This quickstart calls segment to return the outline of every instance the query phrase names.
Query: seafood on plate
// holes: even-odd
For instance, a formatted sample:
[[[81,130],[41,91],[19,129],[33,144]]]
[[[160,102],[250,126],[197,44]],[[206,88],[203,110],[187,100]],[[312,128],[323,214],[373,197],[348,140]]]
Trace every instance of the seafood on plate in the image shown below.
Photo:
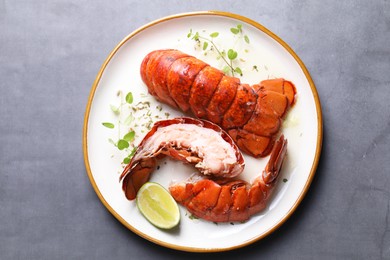
[[[140,143],[130,163],[126,166],[121,175],[122,187],[127,199],[132,200],[136,198],[137,193],[141,186],[149,180],[151,174],[156,168],[158,159],[162,157],[167,156],[180,161],[194,165],[197,170],[204,175],[222,178],[231,178],[240,174],[244,168],[244,159],[239,149],[229,135],[217,125],[211,122],[204,120],[185,117],[170,119],[157,121]]]
[[[296,89],[293,83],[284,79],[269,79],[253,85],[244,84],[237,78],[226,75],[221,71],[194,57],[180,51],[171,49],[153,51],[146,55],[141,64],[140,72],[142,79],[147,86],[150,94],[160,101],[180,109],[184,112],[190,112],[199,118],[208,120],[222,127],[233,139],[241,150],[255,157],[263,157],[269,154],[280,131],[283,119],[289,109],[295,102]]]
[[[271,152],[269,161],[263,173],[259,176],[250,184],[246,181],[227,178],[217,179],[211,179],[202,177],[199,179],[189,180],[185,182],[173,184],[169,188],[171,194],[177,202],[185,206],[193,215],[206,220],[216,222],[242,222],[247,220],[252,216],[265,208],[274,190],[287,150],[287,141],[282,134],[276,142]]]

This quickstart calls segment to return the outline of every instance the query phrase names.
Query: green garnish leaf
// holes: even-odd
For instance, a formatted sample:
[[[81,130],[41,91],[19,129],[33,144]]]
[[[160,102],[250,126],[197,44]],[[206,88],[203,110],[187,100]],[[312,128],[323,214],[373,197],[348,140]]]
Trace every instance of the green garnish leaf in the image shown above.
[[[233,34],[237,34],[241,31],[239,29],[235,28],[231,28],[230,30]]]
[[[224,66],[223,70],[221,70],[225,73],[223,74],[230,75],[228,74],[232,71],[231,70],[229,66]]]
[[[208,46],[208,42],[204,42],[203,45],[203,50],[206,50]]]
[[[120,112],[119,107],[113,106],[115,105],[110,105],[111,110],[117,115],[119,115]]]
[[[285,178],[283,180],[284,184],[285,183],[289,180]]]
[[[135,131],[131,130],[133,131],[128,132],[123,138],[123,140],[127,141],[128,142],[132,142],[134,140],[135,136]]]
[[[229,49],[228,52],[228,58],[231,60],[233,60],[237,58],[238,53],[232,49]]]
[[[195,39],[193,40],[198,41],[199,39],[199,34],[200,33],[196,32],[192,39]]]
[[[116,126],[114,124],[107,122],[103,122],[102,125],[108,128],[112,129]]]
[[[127,103],[130,104],[134,103],[133,102],[133,97],[132,92],[130,92],[126,95],[126,99],[125,97]]]
[[[130,113],[127,117],[124,122],[125,125],[129,126],[134,120],[135,119],[132,113]]]
[[[214,38],[218,37],[219,33],[218,32],[214,32],[210,34],[211,39],[212,38]]]
[[[245,42],[248,44],[250,43],[249,37],[246,35],[244,37]]]
[[[129,164],[131,159],[129,158],[131,157],[125,157],[123,160],[124,165],[125,164]]]
[[[117,146],[119,150],[122,150],[129,147],[129,145],[128,141],[124,140],[125,139],[120,139],[118,142]]]
[[[136,148],[135,146],[129,155],[130,158],[134,155],[137,150],[137,146]]]
[[[245,62],[245,60],[240,57],[238,60],[238,52],[233,49],[229,49],[226,51],[219,46],[214,42],[214,38],[219,37],[219,32],[213,32],[207,37],[200,35],[199,32],[193,33],[190,28],[190,33],[187,34],[187,38],[192,36],[192,39],[196,41],[196,48],[203,49],[204,53],[202,54],[206,55],[208,54],[208,50],[215,51],[217,55],[216,58],[218,60],[223,60],[226,66],[222,70],[226,75],[235,76],[236,73],[238,73],[242,76],[243,74],[241,68],[235,68],[234,66],[238,65],[241,62]],[[234,27],[230,28],[231,33],[238,36],[236,39],[249,44],[250,42],[248,35],[244,35],[243,30],[243,24],[238,24]],[[248,52],[247,48],[244,50],[247,54]],[[200,31],[204,33],[207,31],[206,30]]]
[[[131,160],[131,159],[134,155],[137,149],[137,147],[134,147],[128,156],[123,159],[123,163],[125,164],[129,164]]]
[[[240,74],[241,77],[243,75],[242,70],[238,67],[237,67],[233,70],[236,72],[239,74]]]

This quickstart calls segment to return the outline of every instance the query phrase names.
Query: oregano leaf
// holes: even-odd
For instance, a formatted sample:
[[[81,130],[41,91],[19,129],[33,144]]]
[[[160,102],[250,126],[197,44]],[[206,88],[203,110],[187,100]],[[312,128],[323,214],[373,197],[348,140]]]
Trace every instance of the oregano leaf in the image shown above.
[[[123,160],[124,165],[125,164],[129,164],[131,159],[129,158],[131,157],[125,157]]]
[[[203,45],[203,50],[206,50],[208,46],[208,42],[204,42]]]
[[[233,28],[230,29],[230,31],[234,34],[238,34],[240,32],[239,29],[233,27]]]
[[[237,58],[238,53],[232,49],[229,49],[228,52],[228,58],[231,60],[235,60],[233,59]]]
[[[229,74],[231,71],[230,67],[228,66],[224,66],[222,72],[223,70],[224,74],[229,75]]]
[[[245,42],[248,44],[250,43],[249,37],[246,35],[244,37]]]
[[[137,147],[134,147],[129,155],[129,157],[132,157],[135,153],[137,151]]]
[[[133,97],[132,92],[129,92],[126,96],[126,98],[125,99],[128,104],[132,104],[133,102]]]
[[[124,125],[128,125],[127,126],[131,125],[131,124],[134,120],[135,119],[132,113],[130,113],[126,118],[124,121]]]
[[[218,37],[219,33],[218,32],[214,32],[210,34],[211,39],[212,38],[214,38]]]
[[[125,139],[120,139],[118,142],[117,146],[119,150],[122,150],[129,147],[129,145],[128,141],[124,140]]]
[[[135,131],[131,131],[127,133],[123,138],[123,140],[128,141],[126,142],[130,142],[134,140],[135,136]]]
[[[109,122],[103,122],[102,125],[106,127],[111,129],[115,127],[115,125]]]
[[[196,32],[192,39],[195,39],[193,40],[198,41],[199,39],[199,34],[200,33]]]
[[[236,72],[239,74],[240,74],[241,77],[243,75],[242,70],[238,67],[237,67],[233,70]]]
[[[119,115],[120,112],[119,107],[112,105],[110,105],[111,110],[117,115]]]

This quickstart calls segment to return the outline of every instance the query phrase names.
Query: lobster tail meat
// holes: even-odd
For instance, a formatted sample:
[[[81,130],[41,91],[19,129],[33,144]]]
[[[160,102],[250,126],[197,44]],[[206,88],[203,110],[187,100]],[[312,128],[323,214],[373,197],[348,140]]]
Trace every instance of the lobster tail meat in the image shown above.
[[[172,119],[158,121],[146,135],[139,145],[130,163],[126,166],[121,175],[122,187],[127,199],[131,200],[135,198],[137,193],[141,186],[149,180],[151,174],[157,165],[157,159],[167,156],[180,161],[194,165],[197,170],[202,174],[211,176],[232,178],[240,174],[244,168],[244,159],[240,151],[228,134],[215,124],[208,121],[185,117]]]
[[[234,180],[226,178],[212,180],[207,178],[189,180],[183,183],[177,183],[170,186],[169,190],[176,201],[184,206],[194,215],[209,221],[218,222],[240,222],[248,220],[253,215],[258,213],[264,209],[269,201],[275,187],[287,150],[287,141],[282,135],[276,142],[272,150],[269,161],[264,171],[250,184],[242,180]]]
[[[265,80],[251,86],[247,84],[242,84],[238,78],[225,75],[221,71],[194,57],[177,50],[167,49],[169,50],[157,50],[150,53],[145,57],[141,65],[141,78],[147,86],[150,94],[160,101],[180,109],[184,112],[192,112],[196,117],[208,120],[219,125],[230,134],[241,150],[255,157],[262,157],[269,154],[281,127],[281,123],[288,110],[295,102],[296,89],[292,82],[282,79],[275,79]]]

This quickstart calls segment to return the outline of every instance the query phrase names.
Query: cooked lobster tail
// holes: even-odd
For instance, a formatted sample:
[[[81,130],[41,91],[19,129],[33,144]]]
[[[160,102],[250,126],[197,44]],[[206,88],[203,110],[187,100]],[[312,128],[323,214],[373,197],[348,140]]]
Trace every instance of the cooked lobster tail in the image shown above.
[[[287,151],[287,141],[283,135],[276,141],[275,147],[273,147],[269,161],[264,171],[251,184],[241,180],[232,180],[231,178],[215,179],[204,178],[200,180],[182,182],[171,185],[169,189],[175,200],[187,208],[189,212],[200,218],[210,221],[217,222],[240,222],[248,220],[250,217],[258,213],[266,208],[269,202],[276,185]]]
[[[274,79],[266,80],[254,85],[242,84],[238,78],[228,76],[219,70],[194,57],[177,50],[168,49],[153,51],[146,56],[141,65],[141,76],[150,93],[160,101],[180,109],[185,112],[191,111],[196,117],[209,120],[221,126],[234,140],[241,150],[256,157],[262,157],[268,155],[271,151],[276,137],[279,132],[282,120],[289,108],[294,104],[296,91],[295,86],[289,81],[282,79]]]
[[[135,199],[138,191],[145,182],[147,182],[157,166],[157,160],[165,156],[193,165],[198,171],[204,175],[218,177],[230,178],[235,177],[243,171],[245,165],[243,156],[231,137],[217,125],[208,121],[184,117],[158,121],[146,135],[139,145],[130,163],[126,166],[121,175],[122,187],[127,199],[131,200]]]

